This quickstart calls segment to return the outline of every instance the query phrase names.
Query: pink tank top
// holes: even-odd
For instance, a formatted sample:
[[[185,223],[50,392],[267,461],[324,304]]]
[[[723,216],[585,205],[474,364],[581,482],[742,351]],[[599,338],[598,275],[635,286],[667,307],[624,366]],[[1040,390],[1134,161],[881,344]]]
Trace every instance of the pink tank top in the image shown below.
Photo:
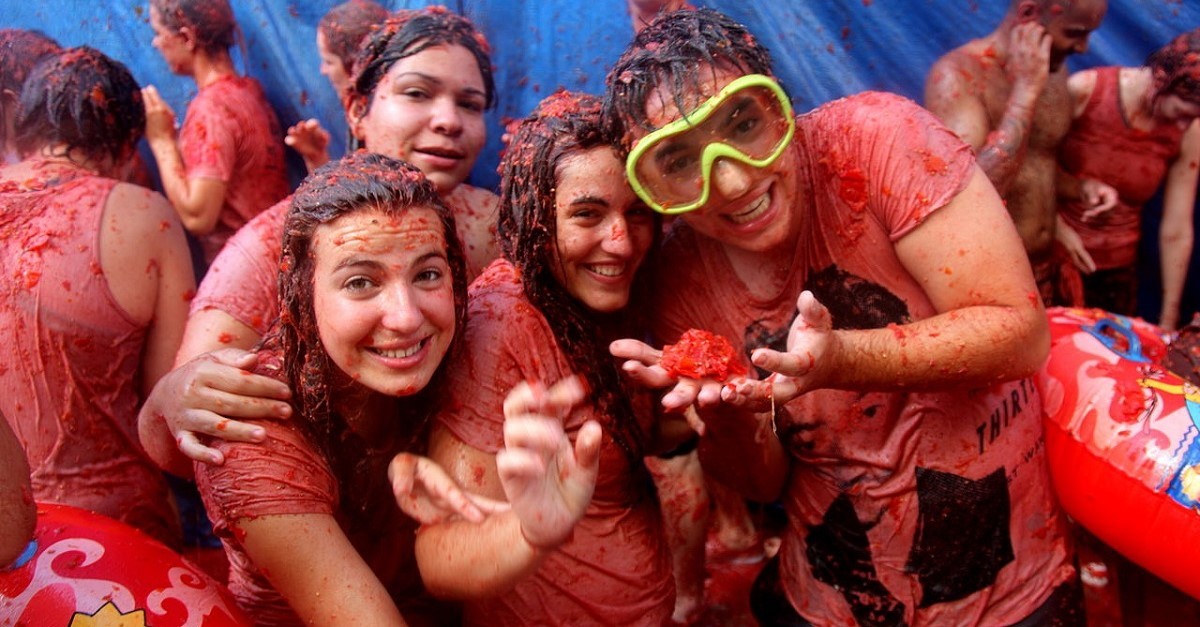
[[[1086,208],[1077,201],[1061,204],[1059,210],[1065,221],[1077,231],[1099,268],[1104,269],[1128,266],[1135,262],[1142,207],[1155,193],[1163,182],[1169,165],[1179,153],[1183,131],[1172,125],[1161,126],[1149,132],[1130,127],[1120,104],[1119,66],[1096,69],[1096,84],[1084,111],[1074,122],[1068,135],[1060,147],[1059,160],[1065,171],[1077,177],[1095,179],[1113,186],[1119,193],[1118,205],[1099,218],[1085,222],[1081,217]]]
[[[127,522],[166,542],[178,544],[178,525],[161,472],[145,454],[137,438],[136,419],[139,406],[140,368],[147,327],[132,320],[116,301],[103,274],[99,254],[99,237],[107,198],[118,181],[76,171],[59,172],[42,179],[0,182],[0,333],[6,338],[0,345],[0,407],[24,447],[32,469],[32,481],[36,500],[77,506]]]

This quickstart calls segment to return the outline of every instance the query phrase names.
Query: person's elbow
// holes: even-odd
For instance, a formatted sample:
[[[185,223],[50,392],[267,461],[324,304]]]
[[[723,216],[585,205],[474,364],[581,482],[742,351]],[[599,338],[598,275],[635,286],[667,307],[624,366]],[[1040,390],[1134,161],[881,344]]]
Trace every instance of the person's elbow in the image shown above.
[[[186,230],[190,233],[196,236],[203,236],[211,233],[215,230],[218,220],[217,212],[207,212],[200,211],[192,213],[187,213],[181,212],[180,216],[181,222]]]
[[[1011,357],[1012,369],[1005,378],[1015,379],[1033,376],[1044,364],[1049,355],[1051,344],[1051,337],[1048,320],[1044,310],[1040,307],[1024,308],[1018,319],[1018,330],[1013,335]]]

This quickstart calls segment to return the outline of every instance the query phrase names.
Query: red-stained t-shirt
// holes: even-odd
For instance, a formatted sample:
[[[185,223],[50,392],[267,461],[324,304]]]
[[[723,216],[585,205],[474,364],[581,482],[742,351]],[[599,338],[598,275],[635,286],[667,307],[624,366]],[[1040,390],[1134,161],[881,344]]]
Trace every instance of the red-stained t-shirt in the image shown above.
[[[77,506],[126,522],[175,547],[179,542],[179,526],[162,473],[143,451],[138,439],[136,424],[140,402],[141,366],[148,325],[134,321],[116,300],[101,269],[99,242],[106,202],[117,181],[77,172],[48,175],[46,179],[0,183],[0,333],[5,339],[0,344],[0,407],[24,447],[32,469],[32,483],[36,500]]]
[[[457,625],[458,607],[431,598],[422,585],[414,554],[416,523],[394,507],[383,513],[387,521],[372,521],[371,531],[352,524],[353,515],[342,510],[340,499],[341,488],[325,456],[301,431],[296,421],[249,421],[266,429],[268,438],[261,444],[214,441],[213,446],[221,450],[227,460],[222,466],[195,463],[197,484],[216,534],[221,538],[230,564],[229,588],[246,614],[254,617],[257,625],[294,625],[300,622],[288,604],[246,554],[236,524],[239,519],[271,515],[324,514],[335,516],[353,546],[387,589],[409,625]],[[279,378],[281,359],[278,353],[266,352],[257,373]],[[363,455],[378,457],[379,473],[384,473],[393,451],[364,450]],[[391,501],[390,485],[383,479],[370,485],[388,492],[383,497]]]
[[[1059,150],[1059,160],[1064,170],[1077,177],[1095,179],[1113,186],[1120,196],[1117,205],[1101,216],[1086,222],[1081,218],[1087,208],[1079,200],[1059,204],[1059,210],[1065,222],[1078,232],[1086,248],[1100,269],[1126,267],[1135,264],[1143,205],[1151,199],[1163,182],[1170,164],[1179,154],[1184,131],[1173,125],[1163,125],[1149,132],[1129,127],[1120,104],[1119,67],[1097,68],[1095,87],[1082,113],[1073,123]]]
[[[537,572],[500,597],[466,604],[466,623],[476,625],[662,625],[673,613],[674,590],[669,552],[665,542],[657,501],[645,483],[648,479],[641,467],[635,468],[606,430],[601,452],[600,473],[592,502],[571,539],[547,558]],[[540,381],[551,384],[571,374],[571,369],[543,315],[525,298],[516,269],[506,260],[496,260],[472,285],[463,357],[451,371],[450,393],[438,418],[459,439],[480,450],[493,454],[503,446],[503,400],[512,387],[522,381]],[[608,423],[590,403],[571,412],[563,426],[572,439],[587,419],[598,419],[603,426]],[[647,397],[636,402],[644,433],[649,431],[652,412]]]
[[[788,403],[777,418],[778,435],[794,461],[783,500],[790,520],[781,551],[781,573],[790,602],[804,617],[817,624],[853,624],[856,619],[909,624],[1012,624],[1032,613],[1072,573],[1044,462],[1041,402],[1029,379],[987,388],[960,391],[896,393],[819,390]],[[730,338],[743,356],[761,345],[783,350],[801,289],[810,289],[831,311],[835,328],[883,328],[929,317],[937,312],[919,283],[898,260],[893,246],[966,187],[975,163],[969,148],[925,110],[896,95],[866,93],[833,102],[797,118],[796,140],[801,165],[797,208],[805,230],[790,269],[790,284],[774,298],[756,299],[736,276],[721,246],[678,221],[662,252],[656,335],[667,344],[693,326]]]
[[[278,313],[278,299],[277,276],[282,247],[282,228],[290,202],[289,196],[257,216],[231,238],[209,268],[191,304],[191,313],[216,308],[263,335],[273,322]],[[494,206],[496,196],[488,191],[460,184],[445,200],[457,215],[462,207]],[[482,271],[482,266],[476,267],[469,262],[468,273],[472,278]]]
[[[229,237],[256,215],[286,196],[289,190],[280,125],[259,84],[253,78],[231,75],[201,89],[189,105],[180,131],[179,144],[188,179],[201,178],[219,179],[227,185],[224,202],[214,231],[200,237],[206,261],[211,262]]]

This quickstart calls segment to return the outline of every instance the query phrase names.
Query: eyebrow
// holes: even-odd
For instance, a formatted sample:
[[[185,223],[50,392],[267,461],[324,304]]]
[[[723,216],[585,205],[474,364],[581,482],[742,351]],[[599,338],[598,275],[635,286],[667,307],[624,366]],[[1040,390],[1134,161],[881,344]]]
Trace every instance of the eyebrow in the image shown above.
[[[397,73],[393,79],[398,79],[407,76],[416,76],[423,80],[443,86],[445,82],[436,76],[413,70]],[[472,87],[468,87],[464,89],[464,92],[482,97],[486,97],[485,91]]]
[[[334,268],[334,272],[340,271],[347,268],[362,266],[373,268],[383,268],[383,264],[373,258],[354,255],[341,260]],[[446,253],[440,250],[426,252],[416,259],[409,265],[419,265],[433,258],[444,260],[448,260]]]
[[[572,206],[577,205],[599,205],[608,206],[608,202],[605,198],[589,195],[586,195],[574,198],[568,204]]]

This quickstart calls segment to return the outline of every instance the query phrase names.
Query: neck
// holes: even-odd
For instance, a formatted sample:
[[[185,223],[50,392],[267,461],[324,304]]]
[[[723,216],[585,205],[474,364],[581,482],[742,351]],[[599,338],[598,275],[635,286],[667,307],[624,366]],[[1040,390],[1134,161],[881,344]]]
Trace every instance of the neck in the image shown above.
[[[44,146],[36,152],[36,158],[45,162],[64,165],[100,174],[104,174],[108,169],[107,164],[96,160],[88,156],[78,148],[69,148],[61,144]]]
[[[397,418],[397,402],[395,398],[368,389],[356,383],[351,382],[337,389],[336,398],[332,408],[341,415],[352,430],[367,441],[378,441],[390,423]]]
[[[202,89],[226,77],[236,75],[230,55],[226,50],[213,54],[201,53],[196,55],[193,66],[193,77],[198,87]]]

